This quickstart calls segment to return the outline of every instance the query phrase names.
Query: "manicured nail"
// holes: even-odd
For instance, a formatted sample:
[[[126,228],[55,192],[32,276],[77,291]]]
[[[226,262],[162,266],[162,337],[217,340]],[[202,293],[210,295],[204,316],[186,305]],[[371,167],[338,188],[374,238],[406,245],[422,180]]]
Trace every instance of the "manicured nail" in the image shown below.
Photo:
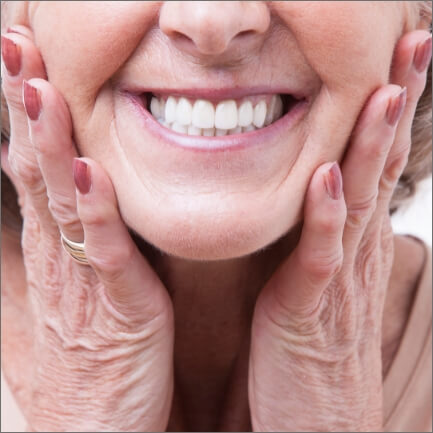
[[[79,159],[75,158],[73,162],[73,173],[75,184],[80,193],[84,195],[90,191],[91,187],[91,180],[90,167],[83,161]]]
[[[42,110],[42,105],[40,91],[36,88],[32,86],[25,80],[23,83],[23,95],[24,105],[28,116],[32,121],[38,120]]]
[[[419,44],[416,49],[413,62],[415,69],[420,73],[424,72],[430,62],[432,54],[432,34],[427,39]]]
[[[3,60],[6,68],[10,75],[14,76],[18,75],[21,69],[21,50],[20,46],[10,39],[5,37],[6,36],[1,36],[1,51]]]
[[[407,91],[406,87],[404,87],[399,94],[389,99],[387,110],[386,113],[386,117],[387,123],[391,126],[395,126],[402,114],[406,105]]]
[[[331,167],[324,177],[325,185],[328,195],[334,200],[340,200],[343,190],[343,184],[341,171],[338,163],[336,161]]]

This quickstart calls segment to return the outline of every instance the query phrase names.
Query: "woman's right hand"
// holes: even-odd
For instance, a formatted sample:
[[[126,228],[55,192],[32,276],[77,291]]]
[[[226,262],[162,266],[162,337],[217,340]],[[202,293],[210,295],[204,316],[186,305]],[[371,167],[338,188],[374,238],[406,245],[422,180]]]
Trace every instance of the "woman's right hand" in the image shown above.
[[[31,429],[37,431],[161,431],[166,429],[171,407],[173,388],[173,349],[174,331],[172,306],[168,293],[134,243],[120,216],[113,187],[106,173],[94,160],[78,157],[72,138],[72,124],[67,105],[59,93],[45,78],[44,65],[28,28],[17,26],[2,37],[2,85],[9,109],[11,137],[8,149],[2,149],[2,157],[8,151],[8,162],[2,158],[2,166],[12,179],[18,191],[24,223],[22,243],[27,282],[26,292],[21,306],[22,316],[8,317],[3,326],[3,369]],[[62,249],[60,231],[71,241],[82,242],[85,237],[85,250],[90,266],[78,264]],[[3,309],[15,295],[3,287]],[[19,347],[21,341],[30,341],[31,345],[24,350]],[[12,341],[18,330],[20,341]]]

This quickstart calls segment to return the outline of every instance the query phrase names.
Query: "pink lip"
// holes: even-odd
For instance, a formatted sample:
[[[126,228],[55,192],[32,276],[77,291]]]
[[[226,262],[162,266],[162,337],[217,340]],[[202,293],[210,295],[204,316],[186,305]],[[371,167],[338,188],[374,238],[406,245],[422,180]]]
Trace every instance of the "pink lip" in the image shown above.
[[[271,140],[276,136],[287,132],[294,127],[307,111],[309,104],[307,100],[301,100],[284,116],[268,126],[251,132],[215,137],[191,136],[184,134],[180,134],[162,126],[149,112],[144,106],[142,98],[134,93],[126,92],[122,92],[132,106],[134,111],[140,116],[142,123],[146,129],[156,136],[173,145],[196,151],[216,151],[239,150]],[[191,96],[186,92],[182,91],[182,94],[177,88],[177,93],[187,96]],[[232,99],[234,92],[230,93]],[[157,93],[156,89],[151,91]]]
[[[184,96],[193,99],[199,99],[199,98],[218,101],[225,99],[240,99],[247,96],[270,94],[283,94],[290,95],[299,100],[307,98],[308,94],[294,89],[278,87],[260,86],[254,86],[252,87],[242,87],[222,88],[218,89],[212,88],[187,88],[183,89],[177,88],[173,89],[167,88],[155,88],[147,89],[140,87],[129,87],[122,90],[122,92],[137,94],[149,93],[174,96],[179,97]]]

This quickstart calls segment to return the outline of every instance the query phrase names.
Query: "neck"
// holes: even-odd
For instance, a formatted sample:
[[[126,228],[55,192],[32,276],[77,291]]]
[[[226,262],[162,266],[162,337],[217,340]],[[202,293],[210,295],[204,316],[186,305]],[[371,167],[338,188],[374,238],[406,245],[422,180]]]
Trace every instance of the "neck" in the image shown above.
[[[258,293],[278,266],[291,252],[299,241],[300,227],[266,248],[250,255],[238,258],[224,260],[210,261],[189,260],[160,253],[136,239],[136,241],[164,284],[171,296],[176,315],[181,315],[184,311],[186,320],[202,320],[205,327],[211,322],[216,324],[226,322],[231,317],[250,319]],[[183,327],[185,322],[178,322],[179,327]]]
[[[247,385],[249,335],[253,312],[258,294],[278,266],[290,253],[298,241],[299,229],[266,248],[248,256],[229,260],[211,261],[199,261],[187,260],[166,255],[147,249],[143,251],[171,295],[175,317],[175,338],[174,359],[176,383],[174,407],[174,430],[191,429],[206,430],[218,428],[224,431],[233,430],[234,417],[240,431],[249,428]]]

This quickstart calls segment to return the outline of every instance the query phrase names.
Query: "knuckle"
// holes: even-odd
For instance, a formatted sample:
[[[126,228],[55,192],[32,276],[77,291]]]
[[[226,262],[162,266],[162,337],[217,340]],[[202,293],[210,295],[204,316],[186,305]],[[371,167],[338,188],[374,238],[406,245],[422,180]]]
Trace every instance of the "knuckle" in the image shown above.
[[[104,278],[112,282],[117,281],[125,271],[127,265],[132,259],[135,251],[132,245],[122,245],[113,250],[107,251],[101,251],[104,249],[98,248],[98,254],[92,254],[90,250],[87,258],[94,270],[104,275]]]
[[[376,248],[370,243],[365,243],[362,247],[362,252],[359,257],[357,261],[358,273],[361,277],[362,285],[366,291],[370,291],[368,289],[378,281],[379,264],[380,262],[377,248]]]
[[[3,80],[1,88],[2,88],[2,92],[5,98],[9,111],[13,112],[14,111],[22,111],[24,114],[24,107],[22,102],[22,98],[21,83],[19,85],[13,84],[8,80]]]
[[[367,198],[363,200],[359,201],[355,203],[349,203],[347,206],[347,217],[346,224],[350,227],[355,229],[363,227],[367,224],[376,208],[378,195],[378,190],[376,190],[374,194]]]
[[[83,206],[79,208],[79,215],[82,223],[90,228],[97,228],[102,226],[106,224],[110,221],[115,221],[117,216],[115,212],[111,207],[97,210],[93,208],[87,206]]]
[[[387,139],[383,131],[380,131],[380,136],[376,136],[367,138],[365,142],[361,143],[358,149],[359,155],[360,158],[365,161],[381,161],[385,159],[387,154],[388,154],[391,143],[391,136]]]
[[[71,198],[58,194],[55,196],[49,194],[49,198],[48,207],[51,213],[58,223],[67,226],[77,222],[78,219],[76,213],[74,202],[72,202]]]
[[[313,253],[309,252],[299,254],[299,262],[302,269],[314,280],[323,280],[334,276],[340,272],[343,261],[342,249],[340,247],[338,250],[323,252],[321,255],[317,252]]]
[[[26,186],[31,188],[31,187],[39,185],[41,183],[42,179],[41,173],[39,167],[35,161],[32,161],[28,158],[23,156],[19,153],[15,152],[9,152],[9,164],[12,171],[15,176]]]
[[[381,177],[380,184],[380,189],[393,190],[397,181],[403,172],[407,164],[409,151],[406,146],[400,149],[399,153],[392,158],[387,164]],[[408,147],[410,148],[410,144]]]
[[[344,224],[339,217],[340,216],[334,215],[325,215],[327,214],[320,216],[315,225],[316,225],[317,229],[325,233],[334,233],[339,231],[343,225]]]

